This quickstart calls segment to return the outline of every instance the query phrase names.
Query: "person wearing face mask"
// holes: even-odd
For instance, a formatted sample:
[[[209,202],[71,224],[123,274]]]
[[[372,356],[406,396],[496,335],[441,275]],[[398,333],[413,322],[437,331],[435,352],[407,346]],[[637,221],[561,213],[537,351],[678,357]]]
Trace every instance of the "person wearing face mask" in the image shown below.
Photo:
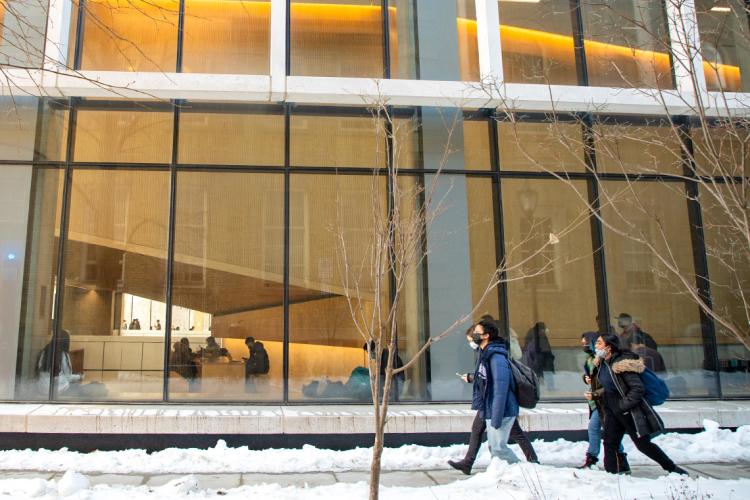
[[[470,345],[479,351],[479,357],[475,371],[471,378],[473,386],[472,409],[476,410],[485,422],[490,450],[493,457],[497,457],[510,463],[516,463],[520,460],[507,445],[510,434],[519,412],[519,407],[515,391],[515,385],[508,357],[508,352],[494,321],[482,320],[471,331]],[[471,464],[465,459],[459,462],[449,461],[450,466],[470,475]],[[468,375],[465,380],[469,381]]]
[[[604,412],[604,444],[605,452],[604,463],[606,472],[621,473],[629,471],[621,469],[617,459],[617,448],[626,432],[630,436],[638,450],[656,462],[666,471],[687,475],[686,471],[674,463],[659,446],[650,441],[652,437],[664,431],[664,426],[662,420],[645,399],[645,389],[639,374],[646,370],[643,361],[634,353],[620,349],[620,341],[617,335],[604,334],[598,337],[595,344],[596,355],[602,359],[596,376],[603,389],[602,400]],[[592,394],[587,394],[587,399],[591,399]]]
[[[460,460],[448,460],[449,465],[467,475],[471,475],[471,470],[476,459],[482,441],[482,437],[486,429],[486,422],[481,412],[477,411],[472,425],[469,443],[469,447],[464,458]],[[533,463],[540,463],[534,449],[528,437],[516,418],[510,433],[509,439],[519,445],[528,462]],[[473,333],[475,326],[471,326],[466,332],[466,340],[469,345],[478,355],[476,356],[477,364],[476,373],[481,356],[480,346],[474,339]],[[460,376],[462,380],[467,383],[474,383],[474,374],[467,373]],[[473,403],[471,409],[476,409]]]
[[[595,355],[595,342],[601,333],[595,332],[586,332],[581,335],[581,344],[587,356],[583,366],[583,381],[588,387],[587,395],[591,394],[592,398],[588,400],[590,418],[587,431],[589,443],[584,462],[578,469],[594,467],[597,463],[601,448],[602,435],[601,406],[601,398],[603,390],[598,381],[597,372],[601,359]],[[616,457],[622,471],[629,470],[629,465],[621,441]]]

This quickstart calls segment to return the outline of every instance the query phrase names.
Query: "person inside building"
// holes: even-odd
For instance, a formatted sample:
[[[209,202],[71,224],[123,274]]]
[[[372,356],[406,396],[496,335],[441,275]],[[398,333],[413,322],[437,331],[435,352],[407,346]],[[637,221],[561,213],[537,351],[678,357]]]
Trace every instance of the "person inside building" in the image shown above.
[[[597,378],[603,389],[600,399],[604,412],[604,445],[605,451],[604,464],[606,472],[615,473],[630,473],[629,468],[617,460],[618,447],[625,433],[629,435],[638,450],[656,462],[666,471],[687,475],[686,471],[674,463],[659,446],[650,441],[652,437],[664,431],[663,421],[645,399],[645,388],[640,376],[645,368],[643,361],[634,353],[620,348],[620,340],[618,336],[606,334],[598,336],[595,346],[597,356],[602,358],[597,374]],[[598,397],[588,392],[587,399]]]
[[[158,320],[157,318],[156,323],[154,326],[154,330],[158,330],[157,331],[162,329],[162,326],[159,319]]]
[[[405,381],[405,374],[403,371],[393,374],[391,386],[390,399],[394,400],[398,398]],[[382,390],[385,379],[388,362],[389,352],[387,348],[384,348],[381,353],[380,360],[380,386]],[[403,367],[403,362],[398,353],[397,349],[393,356],[393,368],[395,369]],[[370,342],[370,350],[371,356],[375,356],[376,344],[374,340]],[[367,353],[367,342],[363,346],[363,350]]]
[[[659,352],[654,349],[647,346],[646,343],[646,339],[642,332],[635,332],[631,338],[630,349],[636,354],[641,357],[646,367],[657,373],[666,373],[666,366],[663,358]]]
[[[555,368],[554,363],[555,359],[548,336],[549,331],[544,322],[537,322],[527,332],[523,349],[523,363],[532,369],[539,379],[544,382],[549,390],[554,390],[554,374]]]
[[[466,454],[463,459],[455,461],[449,459],[448,464],[452,467],[462,472],[467,475],[471,475],[471,470],[478,454],[479,449],[481,445],[483,435],[486,429],[486,421],[481,413],[477,411],[472,425],[469,443],[469,447]],[[535,463],[539,463],[538,458],[530,441],[525,433],[516,419],[511,430],[510,439],[518,444],[525,456],[528,462]],[[473,324],[466,332],[466,340],[470,347],[478,354],[479,345],[474,342],[472,336],[474,329]],[[461,376],[463,381],[469,383],[474,383],[474,376],[470,373],[466,373]],[[475,365],[479,363],[479,357],[477,354]]]
[[[174,371],[187,380],[192,383],[197,379],[198,372],[198,368],[194,353],[193,353],[187,338],[183,338],[173,344],[173,351],[170,357],[170,370]]]
[[[203,348],[201,352],[201,356],[205,361],[210,362],[215,360],[219,356],[219,352],[221,348],[213,336],[206,337],[206,347]]]
[[[623,312],[617,317],[617,324],[620,331],[619,337],[620,339],[620,345],[623,350],[631,350],[633,338],[636,334],[640,335],[644,341],[646,346],[654,351],[658,350],[658,345],[652,336],[641,329],[640,325],[637,324],[629,313]]]
[[[53,343],[51,340],[43,349],[37,362],[38,388],[42,394],[47,394],[49,390],[50,376],[54,366],[54,376],[56,388],[58,394],[64,394],[70,388],[71,384],[81,381],[81,375],[73,374],[72,369],[69,352],[70,348],[70,335],[68,331],[62,330],[58,335],[56,352],[53,357]]]
[[[583,350],[587,356],[583,366],[583,381],[588,389],[587,394],[597,395],[588,400],[589,409],[588,440],[588,446],[584,462],[579,468],[581,469],[594,467],[598,461],[601,448],[602,434],[601,405],[597,403],[600,399],[602,388],[598,381],[597,372],[601,359],[595,355],[595,343],[601,333],[592,331],[582,334],[581,339]],[[618,463],[622,464],[622,469],[629,469],[622,442],[620,442],[617,454]]]

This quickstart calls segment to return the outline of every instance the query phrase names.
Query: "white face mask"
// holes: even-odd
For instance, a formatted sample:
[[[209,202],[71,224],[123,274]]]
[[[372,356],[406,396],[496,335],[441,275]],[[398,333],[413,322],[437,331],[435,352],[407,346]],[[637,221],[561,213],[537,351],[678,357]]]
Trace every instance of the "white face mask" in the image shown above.
[[[607,353],[606,349],[596,349],[595,353],[597,357],[604,358],[606,357]]]
[[[473,350],[477,350],[480,346],[476,343],[470,340],[469,345]]]

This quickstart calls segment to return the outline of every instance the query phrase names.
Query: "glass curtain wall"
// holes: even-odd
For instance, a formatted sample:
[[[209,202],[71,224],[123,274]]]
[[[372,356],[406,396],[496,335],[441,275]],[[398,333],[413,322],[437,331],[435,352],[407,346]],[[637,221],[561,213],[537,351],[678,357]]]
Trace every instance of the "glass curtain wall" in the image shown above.
[[[391,303],[394,283],[386,272],[377,284],[370,273],[375,225],[397,199],[403,232],[423,206],[435,211],[430,226],[413,241],[428,254],[413,265],[402,283],[397,322],[398,356],[406,363],[428,337],[437,335],[472,307],[471,321],[490,316],[507,332],[511,354],[530,364],[542,378],[544,398],[578,398],[582,333],[599,329],[614,332],[665,378],[676,397],[715,397],[720,379],[727,395],[748,395],[747,353],[718,326],[716,336],[667,270],[670,264],[694,278],[705,245],[714,304],[729,315],[741,314],[736,294],[746,288],[745,277],[735,287],[728,272],[722,214],[710,193],[700,191],[703,229],[682,178],[674,177],[677,149],[662,123],[600,116],[587,120],[519,115],[510,124],[474,111],[396,108],[393,141],[406,154],[398,183],[388,186],[379,149],[388,147],[382,125],[355,108],[245,106],[187,103],[177,111],[163,104],[81,101],[70,111],[63,103],[47,100],[21,113],[16,140],[3,146],[0,266],[3,298],[0,337],[6,356],[0,386],[4,400],[121,400],[352,402],[369,398],[361,379],[369,362],[350,305],[363,317]],[[461,333],[469,324],[461,324],[458,332],[435,345],[399,381],[393,397],[400,401],[466,401],[470,390],[454,374],[471,370],[474,361]],[[500,262],[506,262],[507,284],[487,292],[487,284]],[[597,194],[603,220],[592,219],[589,206]],[[360,283],[358,294],[347,293],[344,278]],[[69,123],[76,125],[71,142],[65,138]],[[699,150],[701,130],[692,130]],[[654,148],[640,145],[656,137]]]
[[[750,41],[750,28],[746,3],[738,0],[697,0],[695,3],[703,62],[703,66],[708,90],[735,92],[747,92],[750,87],[750,52],[748,48]]]
[[[69,54],[69,58],[79,57],[77,61],[69,61],[70,65],[85,70],[176,72],[255,74],[269,74],[270,2],[242,0],[187,0],[183,2],[184,9],[181,13],[181,3],[176,0],[82,0],[71,19],[73,34],[80,30],[80,46]],[[178,61],[178,46],[182,42],[182,59]]]

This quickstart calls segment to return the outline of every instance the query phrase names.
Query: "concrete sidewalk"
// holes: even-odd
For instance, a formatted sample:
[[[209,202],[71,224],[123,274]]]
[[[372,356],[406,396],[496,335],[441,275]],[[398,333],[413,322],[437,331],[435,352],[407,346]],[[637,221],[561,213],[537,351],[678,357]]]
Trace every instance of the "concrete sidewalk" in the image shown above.
[[[266,483],[274,483],[283,486],[311,487],[339,483],[367,482],[369,478],[368,471],[349,471],[345,472],[320,472],[291,474],[241,473],[219,474],[193,474],[197,479],[202,489],[218,490],[235,488],[244,485],[254,485]],[[440,470],[398,471],[387,471],[382,473],[381,482],[382,486],[424,487],[445,484],[466,479],[466,476],[457,471],[442,469]],[[131,474],[83,474],[89,479],[91,486],[99,484],[136,486],[143,485],[157,487],[188,474],[157,474],[153,475]],[[750,478],[750,462],[738,462],[736,463],[719,463],[679,464],[694,477],[704,477],[718,479],[737,479]],[[64,473],[39,471],[0,471],[0,479],[30,479],[59,480]],[[659,466],[653,465],[632,466],[633,477],[657,478],[666,474]],[[572,467],[578,464],[568,464]]]

